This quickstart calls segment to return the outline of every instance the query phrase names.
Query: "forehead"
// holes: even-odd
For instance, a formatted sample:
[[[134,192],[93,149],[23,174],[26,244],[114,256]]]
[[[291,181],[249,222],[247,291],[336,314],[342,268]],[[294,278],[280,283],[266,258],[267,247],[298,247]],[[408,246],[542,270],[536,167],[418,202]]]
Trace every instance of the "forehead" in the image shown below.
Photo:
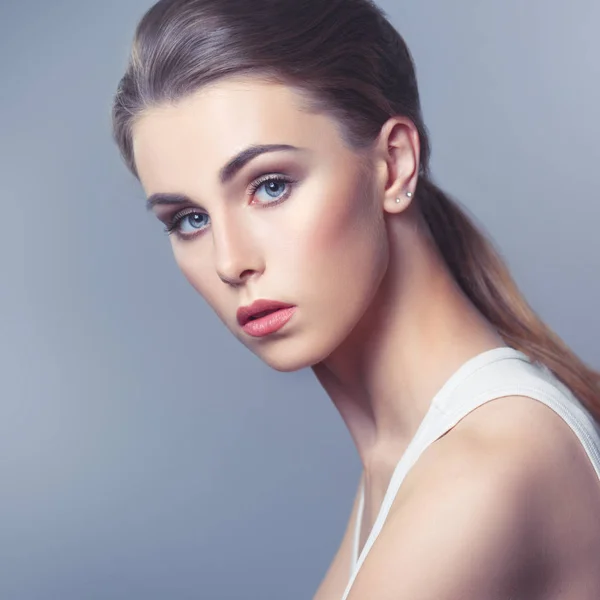
[[[173,104],[154,107],[146,110],[133,127],[133,148],[137,169],[145,188],[167,186],[174,176],[180,184],[187,173],[201,169],[204,175],[215,176],[221,166],[242,149],[255,144],[289,144],[316,149],[320,151],[339,150],[342,143],[335,122],[328,116],[309,112],[303,109],[302,96],[292,88],[281,84],[248,79],[236,79],[216,82]]]

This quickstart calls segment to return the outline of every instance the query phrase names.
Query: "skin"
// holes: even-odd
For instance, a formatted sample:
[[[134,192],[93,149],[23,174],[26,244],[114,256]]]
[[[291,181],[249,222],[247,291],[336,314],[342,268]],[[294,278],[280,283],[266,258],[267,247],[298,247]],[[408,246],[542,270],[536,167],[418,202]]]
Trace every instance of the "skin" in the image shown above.
[[[361,546],[376,517],[395,466],[421,422],[437,389],[467,360],[484,351],[506,344],[456,286],[419,216],[418,197],[408,198],[405,192],[416,189],[419,163],[419,138],[413,123],[399,116],[387,120],[371,147],[359,153],[347,147],[333,118],[305,111],[300,97],[291,87],[250,78],[231,78],[214,83],[175,104],[146,109],[133,128],[134,154],[140,180],[148,197],[157,193],[181,193],[189,199],[180,205],[155,205],[154,214],[167,225],[181,210],[201,216],[184,218],[179,229],[170,236],[174,258],[185,276],[233,334],[257,356],[278,371],[293,371],[310,366],[340,413],[356,445],[362,463],[365,500]],[[409,476],[397,498],[379,544],[401,556],[403,535],[393,536],[394,526],[400,532],[405,514],[415,515],[426,498],[439,497],[441,481],[450,486],[447,473],[454,473],[446,456],[462,457],[462,474],[472,468],[472,480],[478,482],[491,466],[467,458],[482,452],[492,460],[526,464],[505,449],[514,446],[514,430],[507,426],[504,438],[484,424],[499,420],[484,406],[426,451]],[[235,311],[261,297],[296,305],[294,317],[278,333],[258,339],[247,335],[237,323]],[[320,600],[340,598],[348,578],[350,533],[357,502],[339,551],[317,595]],[[378,596],[373,593],[390,568],[375,546],[358,579],[349,600]],[[270,152],[253,159],[224,185],[219,178],[220,168],[244,148],[261,144],[290,144],[303,150]],[[572,444],[571,432],[539,403],[520,399],[508,412],[522,410],[524,405]],[[525,465],[519,470],[500,469],[511,481],[494,481],[493,490],[520,490],[530,474]],[[268,174],[283,174],[295,183],[266,184],[249,194],[251,183]],[[481,548],[489,558],[522,541],[504,536],[491,548]],[[422,598],[414,591],[423,589],[418,567],[409,567],[416,577],[413,588],[398,590],[398,597]],[[592,485],[586,458],[574,447],[584,475],[572,486]],[[455,484],[457,514],[443,519],[459,522],[464,489]],[[416,539],[425,539],[417,518],[409,518]],[[445,599],[441,589],[431,587],[432,598]],[[547,483],[537,481],[538,489],[553,485],[554,469]],[[519,505],[499,493],[506,506]],[[496,597],[478,589],[479,599]],[[431,581],[430,573],[422,573],[423,580]]]

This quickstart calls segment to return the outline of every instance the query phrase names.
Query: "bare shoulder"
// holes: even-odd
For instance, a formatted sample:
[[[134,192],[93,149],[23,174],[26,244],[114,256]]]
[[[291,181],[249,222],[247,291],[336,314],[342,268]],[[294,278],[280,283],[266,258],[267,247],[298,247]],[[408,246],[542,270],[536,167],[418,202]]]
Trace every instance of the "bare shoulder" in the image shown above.
[[[487,404],[472,412],[451,431],[427,450],[407,476],[383,528],[355,581],[348,600],[407,598],[414,600],[469,598],[496,600],[514,597],[545,598],[557,597],[557,589],[583,590],[567,596],[576,600],[600,597],[600,584],[592,564],[600,551],[600,483],[577,439],[566,424],[548,408],[533,399],[521,397],[508,397]]]
[[[545,499],[544,506],[557,511],[568,499],[571,507],[579,509],[577,514],[582,514],[587,510],[597,515],[600,509],[600,480],[581,442],[568,424],[550,408],[537,400],[524,396],[509,396],[486,403],[469,414],[446,436],[448,445],[453,444],[460,448],[477,447],[518,479],[522,479],[524,487],[529,489],[528,494],[541,494]],[[597,517],[593,520],[600,526],[600,521]],[[555,507],[549,500],[555,498]]]

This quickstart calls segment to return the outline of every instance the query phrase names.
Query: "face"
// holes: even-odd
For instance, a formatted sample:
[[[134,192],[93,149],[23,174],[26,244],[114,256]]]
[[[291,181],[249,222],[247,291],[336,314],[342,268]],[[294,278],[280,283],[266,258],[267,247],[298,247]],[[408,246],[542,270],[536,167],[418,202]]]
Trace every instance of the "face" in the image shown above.
[[[171,232],[170,239],[176,261],[183,274],[238,339],[273,368],[284,372],[298,369],[321,362],[342,343],[365,314],[376,293],[389,261],[381,195],[362,156],[347,148],[333,118],[301,110],[301,97],[291,88],[273,83],[239,79],[220,81],[175,104],[147,110],[133,128],[134,155],[140,180],[148,197],[154,196],[152,210]],[[282,327],[265,335],[264,318],[259,332],[238,323],[237,310],[259,299],[276,300],[294,308],[274,314],[288,319]],[[257,146],[266,151],[231,162],[240,153]]]

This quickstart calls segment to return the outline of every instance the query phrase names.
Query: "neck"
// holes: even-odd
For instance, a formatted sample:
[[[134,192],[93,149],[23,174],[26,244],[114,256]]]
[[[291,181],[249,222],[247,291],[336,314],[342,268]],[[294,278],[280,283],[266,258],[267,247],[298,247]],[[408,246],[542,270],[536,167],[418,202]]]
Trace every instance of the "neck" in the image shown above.
[[[423,419],[436,393],[450,376],[467,360],[484,351],[506,345],[501,337],[476,309],[456,284],[432,240],[419,227],[394,224],[395,230],[390,229],[390,264],[370,308],[347,339],[326,359],[311,368],[340,413],[355,444],[364,469],[365,479],[381,491],[386,489],[394,468]]]

